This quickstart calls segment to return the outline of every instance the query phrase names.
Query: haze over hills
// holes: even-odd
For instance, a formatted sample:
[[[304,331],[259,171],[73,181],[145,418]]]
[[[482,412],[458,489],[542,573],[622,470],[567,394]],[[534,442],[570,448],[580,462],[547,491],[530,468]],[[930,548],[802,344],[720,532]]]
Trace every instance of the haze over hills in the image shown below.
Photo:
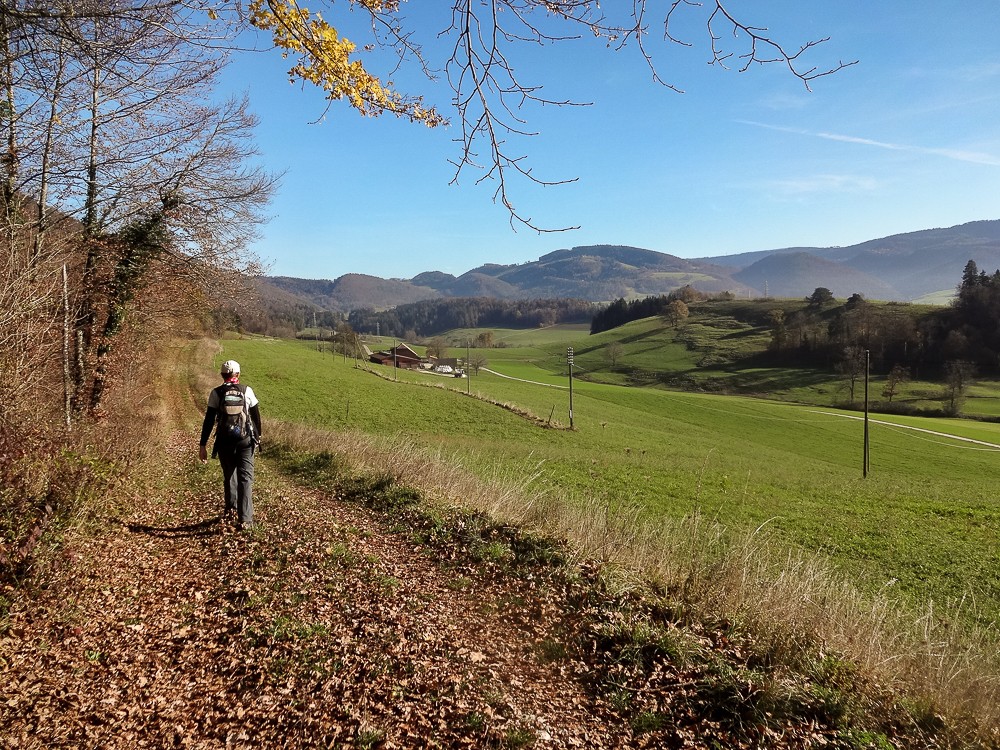
[[[699,260],[729,268],[737,278],[747,274],[757,262],[782,255],[792,269],[795,265],[794,257],[803,253],[849,268],[887,287],[885,294],[865,295],[878,299],[911,300],[943,290],[953,290],[960,280],[962,270],[969,259],[975,260],[980,269],[990,272],[1000,268],[1000,220],[983,220],[946,228],[938,228],[893,235],[848,246],[820,248],[814,247],[797,247],[703,258]],[[838,296],[845,296],[845,292],[834,288],[835,284],[815,284],[829,288]],[[809,292],[800,290],[796,294]]]
[[[432,270],[408,279],[389,279],[350,273],[332,281],[269,277],[261,281],[263,287],[274,287],[322,309],[344,312],[362,308],[384,309],[411,302],[440,297],[493,297],[503,299],[570,297],[600,302],[668,293],[687,284],[706,292],[730,291],[739,296],[805,297],[818,287],[826,287],[841,299],[857,292],[871,299],[909,301],[937,293],[954,291],[970,258],[988,273],[1000,267],[1000,219],[894,235],[844,247],[798,247],[692,259],[686,259],[647,249],[610,245],[583,246],[551,252],[534,261],[511,265],[486,264],[458,276]]]

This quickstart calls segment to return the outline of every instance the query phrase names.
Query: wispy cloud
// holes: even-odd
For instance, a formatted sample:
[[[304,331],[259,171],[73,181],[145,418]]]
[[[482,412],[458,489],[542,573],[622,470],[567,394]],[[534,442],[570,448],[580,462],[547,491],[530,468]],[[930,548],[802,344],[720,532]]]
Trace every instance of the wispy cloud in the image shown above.
[[[780,111],[803,110],[809,103],[808,98],[800,94],[796,95],[789,93],[774,92],[769,94],[761,99],[760,105],[771,110]]]
[[[838,174],[821,174],[786,180],[768,180],[765,186],[774,192],[792,196],[802,196],[820,193],[843,192],[870,192],[879,188],[881,184],[877,179],[865,176]]]
[[[1000,157],[988,153],[944,148],[930,148],[905,144],[900,144],[846,135],[824,132],[814,132],[796,128],[772,125],[740,119],[740,123],[764,129],[822,139],[868,146],[888,150],[930,155],[962,162],[966,162],[988,166],[1000,166]]]
[[[926,79],[978,84],[1000,76],[1000,62],[978,62],[973,65],[964,65],[949,67],[934,67],[912,66],[901,71],[904,76],[915,79]]]

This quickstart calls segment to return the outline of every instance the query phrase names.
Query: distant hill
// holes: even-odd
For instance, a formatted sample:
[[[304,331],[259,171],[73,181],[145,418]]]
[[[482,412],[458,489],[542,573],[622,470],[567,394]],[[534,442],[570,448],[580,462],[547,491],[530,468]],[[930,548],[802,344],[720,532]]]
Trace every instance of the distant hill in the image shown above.
[[[818,287],[825,287],[831,290],[836,297],[847,297],[857,292],[870,299],[898,299],[898,294],[894,288],[874,277],[843,264],[801,251],[787,254],[783,253],[766,256],[747,267],[733,274],[734,278],[751,287],[765,291],[770,297],[800,297],[806,295]]]
[[[757,292],[729,275],[729,269],[708,262],[687,260],[663,253],[633,247],[600,245],[558,250],[531,262],[511,265],[487,264],[457,276],[437,271],[424,272],[408,280],[382,278],[358,274],[348,274],[333,281],[272,277],[265,280],[285,293],[295,295],[323,309],[344,312],[365,308],[380,310],[436,297],[490,297],[509,300],[544,298],[571,298],[599,302],[667,293],[687,284],[712,293],[730,290],[743,295]]]
[[[829,288],[839,297],[858,291],[871,297],[907,301],[944,291],[954,292],[966,263],[972,258],[981,269],[991,272],[1000,268],[1000,219],[973,222],[948,228],[938,228],[894,235],[849,246],[820,248],[798,247],[702,258],[702,262],[724,266],[737,278],[756,285],[763,282],[760,270],[750,273],[755,264],[768,257],[774,265],[765,266],[770,294],[775,295],[774,288],[789,288],[792,296],[806,294],[811,290],[792,284],[791,277],[798,276],[804,284],[810,276],[801,273],[801,260],[794,259],[805,254],[840,265],[845,269],[842,276],[831,275],[829,283],[812,284]],[[885,291],[866,293],[861,288],[851,289],[850,283],[869,284],[876,279]],[[861,274],[853,283],[850,272]],[[787,266],[777,261],[785,257]]]
[[[267,281],[275,287],[304,299],[322,309],[345,312],[355,309],[371,307],[385,308],[442,296],[436,289],[415,284],[407,280],[387,279],[359,274],[346,274],[333,281],[327,280],[310,280],[287,277],[268,277]]]
[[[795,247],[722,256],[686,259],[648,249],[613,245],[593,245],[557,250],[528,263],[508,265],[486,264],[458,276],[431,270],[409,279],[390,279],[350,273],[333,281],[272,277],[265,282],[320,309],[346,313],[358,309],[383,310],[409,303],[444,297],[490,297],[499,299],[572,298],[598,302],[666,294],[687,284],[706,292],[730,291],[738,296],[807,297],[816,287],[826,287],[841,299],[857,292],[871,299],[908,301],[928,296],[953,293],[966,263],[972,258],[982,270],[1000,269],[1000,219],[895,235],[846,247]]]

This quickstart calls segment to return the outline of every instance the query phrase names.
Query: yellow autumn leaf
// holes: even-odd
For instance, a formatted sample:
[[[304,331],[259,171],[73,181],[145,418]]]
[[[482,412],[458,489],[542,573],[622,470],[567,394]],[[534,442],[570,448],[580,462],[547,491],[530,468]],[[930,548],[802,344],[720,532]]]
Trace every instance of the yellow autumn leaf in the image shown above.
[[[433,108],[424,108],[419,98],[406,98],[368,72],[360,60],[350,58],[356,50],[355,44],[339,35],[338,31],[318,14],[314,15],[293,0],[252,0],[249,6],[250,23],[257,28],[271,33],[274,45],[286,54],[297,54],[298,61],[289,72],[292,79],[307,81],[324,90],[330,100],[344,99],[364,116],[375,116],[389,112],[432,127],[444,123],[444,118]],[[387,12],[398,8],[398,0],[352,0],[374,12]]]

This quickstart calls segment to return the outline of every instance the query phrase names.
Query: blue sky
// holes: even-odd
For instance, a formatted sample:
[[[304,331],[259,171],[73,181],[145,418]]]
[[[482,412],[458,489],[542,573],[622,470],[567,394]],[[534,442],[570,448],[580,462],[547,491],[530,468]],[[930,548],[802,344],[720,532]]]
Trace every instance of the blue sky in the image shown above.
[[[256,137],[267,169],[286,172],[270,210],[272,217],[254,248],[274,274],[328,280],[349,272],[406,279],[428,269],[460,274],[484,263],[523,263],[560,248],[592,244],[632,245],[690,258],[793,246],[845,245],[891,234],[1000,217],[1000,5],[993,0],[946,3],[912,0],[804,2],[799,0],[736,0],[730,4],[792,47],[829,35],[830,41],[810,51],[808,61],[822,68],[857,59],[858,64],[813,82],[811,92],[779,66],[756,67],[744,73],[708,65],[708,38],[695,15],[684,30],[693,47],[654,45],[660,76],[684,91],[682,95],[655,84],[634,47],[615,52],[590,39],[522,50],[516,62],[520,77],[553,98],[592,102],[591,107],[538,107],[523,113],[536,135],[513,144],[541,178],[578,180],[572,184],[544,187],[512,180],[510,190],[516,207],[543,227],[581,226],[569,232],[539,234],[523,227],[512,230],[506,209],[492,202],[493,186],[475,184],[476,174],[466,174],[453,186],[457,127],[430,129],[390,117],[366,120],[340,102],[327,109],[321,93],[287,81],[288,62],[275,53],[239,56],[225,76],[226,89],[247,91],[260,122]],[[395,78],[399,89],[423,95],[450,115],[448,88],[405,72]],[[434,62],[442,16],[425,16],[414,2],[407,12]],[[350,27],[341,29],[359,44],[367,41]]]

